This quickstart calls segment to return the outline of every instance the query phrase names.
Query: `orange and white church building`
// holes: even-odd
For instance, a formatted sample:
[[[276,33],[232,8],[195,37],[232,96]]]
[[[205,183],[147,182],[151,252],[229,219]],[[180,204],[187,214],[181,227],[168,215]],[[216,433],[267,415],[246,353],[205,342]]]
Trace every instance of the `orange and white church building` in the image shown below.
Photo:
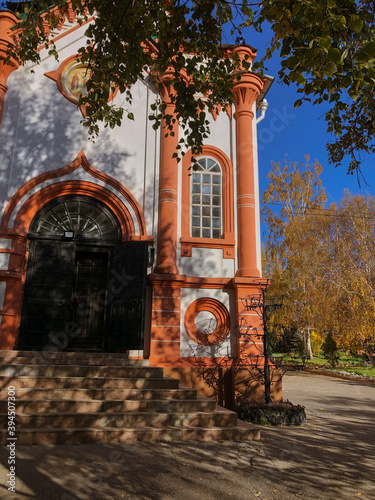
[[[132,111],[136,121],[125,120],[117,129],[103,129],[95,143],[90,142],[81,124],[82,112],[78,105],[78,97],[85,87],[86,67],[76,59],[77,51],[82,45],[86,26],[77,24],[73,13],[68,13],[54,34],[59,63],[41,47],[41,62],[37,67],[30,63],[20,68],[12,59],[6,62],[6,51],[14,38],[10,28],[18,21],[13,12],[4,9],[0,14],[0,349],[48,351],[80,350],[128,353],[130,357],[147,358],[150,364],[164,367],[229,366],[259,351],[261,318],[248,305],[265,282],[262,278],[258,181],[257,128],[262,102],[273,80],[250,71],[233,84],[235,104],[211,117],[211,134],[198,158],[198,167],[190,176],[191,154],[187,153],[179,164],[173,156],[180,132],[177,124],[174,136],[155,131],[148,119],[150,107],[160,96],[168,105],[168,113],[174,113],[167,88],[147,78],[134,85]],[[234,53],[255,58],[256,54],[251,45],[229,46]],[[117,92],[112,101],[122,104],[122,96]],[[256,342],[244,333],[255,331]]]

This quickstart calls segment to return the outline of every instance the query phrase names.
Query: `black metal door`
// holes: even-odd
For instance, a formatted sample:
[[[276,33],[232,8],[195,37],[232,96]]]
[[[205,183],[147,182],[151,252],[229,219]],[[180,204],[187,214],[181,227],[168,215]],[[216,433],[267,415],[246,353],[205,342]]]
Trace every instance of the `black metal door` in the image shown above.
[[[148,246],[146,242],[129,242],[115,248],[111,254],[107,288],[108,311],[107,326],[108,336],[107,349],[110,351],[136,349],[143,349],[143,339],[145,307]]]
[[[24,294],[23,310],[18,345],[18,349],[29,349],[42,350],[47,344],[51,343],[61,348],[67,345],[69,325],[71,312],[71,298],[73,282],[74,260],[74,245],[70,242],[63,242],[43,240],[33,240],[30,245],[27,273]]]
[[[107,294],[108,252],[76,251],[75,264],[75,274],[72,303],[73,317],[74,324],[77,334],[72,337],[70,344],[70,348],[81,349],[103,349],[103,343],[104,326],[105,314],[105,307]]]

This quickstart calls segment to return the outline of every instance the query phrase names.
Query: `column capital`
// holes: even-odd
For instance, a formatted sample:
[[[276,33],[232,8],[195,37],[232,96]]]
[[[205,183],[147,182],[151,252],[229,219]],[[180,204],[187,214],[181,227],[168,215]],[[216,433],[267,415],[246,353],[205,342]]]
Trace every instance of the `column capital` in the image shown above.
[[[162,74],[156,71],[152,73],[153,80],[158,90],[163,103],[167,104],[172,104],[176,95],[176,92],[172,84],[172,82],[175,77],[175,71],[173,67],[168,67],[166,71]]]
[[[257,54],[256,49],[255,49],[249,45],[238,45],[233,49],[232,54],[238,54],[241,63],[245,60],[251,64],[255,59]]]
[[[253,105],[263,89],[264,83],[260,76],[254,73],[246,73],[241,75],[240,81],[234,77],[233,90],[235,95],[234,102],[236,110],[234,116],[244,113],[249,114],[253,117]]]

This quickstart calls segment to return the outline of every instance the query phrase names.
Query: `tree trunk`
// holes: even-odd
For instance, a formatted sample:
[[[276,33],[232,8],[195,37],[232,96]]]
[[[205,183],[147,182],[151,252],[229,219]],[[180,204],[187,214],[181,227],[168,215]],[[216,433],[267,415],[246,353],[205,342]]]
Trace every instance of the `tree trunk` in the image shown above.
[[[311,340],[310,329],[311,328],[307,327],[304,332],[305,352],[306,359],[310,360],[313,359],[313,355],[311,345]]]

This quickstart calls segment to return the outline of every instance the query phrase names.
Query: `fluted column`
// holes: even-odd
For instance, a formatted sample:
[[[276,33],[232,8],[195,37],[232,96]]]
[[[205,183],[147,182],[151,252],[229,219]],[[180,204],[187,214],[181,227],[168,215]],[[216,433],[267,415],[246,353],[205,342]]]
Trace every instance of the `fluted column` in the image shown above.
[[[8,48],[14,44],[16,34],[10,28],[18,22],[18,18],[10,11],[0,11],[0,126],[1,124],[5,98],[5,95],[8,89],[7,85],[6,85],[8,78],[12,71],[16,70],[19,66],[18,62],[12,58],[6,62]]]
[[[264,83],[260,77],[253,73],[243,73],[239,81],[234,80],[233,88],[235,95],[236,140],[237,156],[237,210],[238,232],[238,268],[236,276],[243,277],[260,277],[260,270],[257,263],[257,248],[259,244],[257,230],[257,215],[255,193],[255,178],[253,125],[254,115],[253,106],[263,87]],[[247,53],[251,59],[255,56],[249,47],[241,46],[236,48],[234,52],[239,54],[240,58],[244,58]]]
[[[155,269],[155,273],[161,273],[178,274],[177,261],[177,231],[178,209],[178,164],[176,158],[173,158],[173,154],[177,151],[178,140],[178,122],[176,117],[171,130],[167,129],[166,115],[175,116],[175,107],[171,99],[175,92],[170,82],[172,71],[158,77],[158,88],[163,102],[166,106],[161,124],[159,189],[158,226],[157,255],[157,264]]]

